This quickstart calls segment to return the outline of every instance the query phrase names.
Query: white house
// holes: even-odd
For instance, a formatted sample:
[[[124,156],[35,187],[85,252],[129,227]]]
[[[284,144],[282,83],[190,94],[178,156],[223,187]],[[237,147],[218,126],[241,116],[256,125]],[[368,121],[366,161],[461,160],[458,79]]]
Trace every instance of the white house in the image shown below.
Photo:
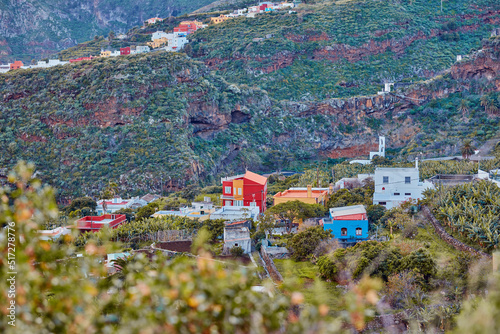
[[[161,31],[157,31],[153,33],[151,39],[153,41],[157,39],[164,38],[168,38],[169,33],[168,35],[166,32]]]
[[[222,208],[217,210],[210,215],[210,219],[214,220],[219,219],[223,219],[232,221],[239,220],[254,219],[255,221],[258,217],[260,210],[258,206],[223,206]]]
[[[375,189],[373,197],[373,204],[377,204],[382,205],[389,209],[393,208],[410,199],[418,200],[422,198],[422,192],[427,189],[431,189],[435,187],[432,183],[427,181],[421,182],[419,178],[418,159],[414,168],[392,168],[380,167],[375,169],[375,174],[374,178],[375,184]]]
[[[148,46],[136,46],[135,52],[138,53],[145,53],[150,52],[150,47]]]
[[[10,69],[10,65],[8,64],[6,65],[0,64],[0,73],[5,73],[9,71]]]
[[[58,227],[52,230],[40,230],[36,232],[40,234],[39,240],[53,240],[57,239],[62,236],[67,234],[71,234],[71,230],[63,226],[62,227]]]
[[[233,247],[239,247],[243,248],[245,254],[251,253],[251,243],[250,232],[248,227],[225,227],[224,232],[224,243],[223,252],[228,254]]]
[[[97,203],[96,211],[98,215],[102,215],[104,212],[103,203],[106,202],[106,213],[113,213],[119,210],[124,209],[129,209],[127,208],[135,209],[139,208],[148,204],[147,202],[143,200],[138,197],[134,197],[130,199],[123,199],[120,197],[116,197],[110,200],[99,200]]]

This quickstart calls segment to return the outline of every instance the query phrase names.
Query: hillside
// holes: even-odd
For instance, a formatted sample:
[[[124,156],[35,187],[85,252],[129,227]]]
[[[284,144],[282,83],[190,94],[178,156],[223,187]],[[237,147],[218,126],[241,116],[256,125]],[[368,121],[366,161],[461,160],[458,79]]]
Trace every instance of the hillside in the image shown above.
[[[498,108],[485,108],[483,100],[491,102],[490,106],[498,105],[500,82],[500,42],[493,38],[473,57],[452,67],[449,73],[430,82],[410,87],[401,93],[359,98],[335,99],[299,103],[274,100],[264,91],[244,85],[231,84],[202,63],[180,54],[161,52],[113,58],[103,58],[49,69],[19,70],[0,75],[1,104],[0,109],[0,166],[11,167],[19,158],[35,162],[40,176],[60,190],[60,196],[94,195],[110,181],[118,181],[123,195],[158,189],[162,180],[173,189],[192,183],[216,184],[218,177],[249,168],[253,170],[268,170],[281,167],[299,168],[318,159],[362,156],[375,146],[378,133],[387,135],[391,154],[411,155],[423,150],[428,155],[457,153],[460,141],[470,136],[477,144],[498,135]],[[462,104],[467,106],[467,111],[459,111]]]
[[[29,61],[46,57],[59,51],[91,39],[97,35],[107,36],[110,31],[125,33],[134,26],[142,25],[146,19],[157,16],[162,17],[175,16],[192,11],[210,3],[212,0],[197,0],[193,1],[179,0],[169,0],[165,1],[149,0],[144,1],[130,0],[123,1],[111,0],[94,1],[90,0],[76,1],[49,0],[29,1],[0,0],[0,64],[15,60]]]
[[[314,4],[298,6],[296,13],[280,12],[261,14],[253,18],[236,18],[192,34],[191,56],[201,59],[210,67],[229,80],[250,85],[257,85],[268,92],[273,98],[301,101],[374,94],[382,88],[384,82],[411,83],[430,78],[451,66],[459,55],[467,54],[481,46],[481,39],[489,37],[492,28],[500,26],[500,3],[495,0],[482,0],[474,2],[463,0],[443,2],[443,12],[440,11],[440,0],[388,1],[359,0],[355,1],[318,1]]]

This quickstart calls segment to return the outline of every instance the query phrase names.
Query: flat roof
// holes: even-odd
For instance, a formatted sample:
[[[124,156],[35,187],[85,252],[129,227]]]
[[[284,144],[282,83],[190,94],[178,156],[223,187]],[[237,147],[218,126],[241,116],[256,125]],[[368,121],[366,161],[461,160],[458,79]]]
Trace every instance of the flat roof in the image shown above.
[[[349,215],[362,214],[366,214],[366,211],[363,205],[353,205],[355,206],[350,206],[334,208],[330,208],[330,213],[332,217],[336,217]]]
[[[312,190],[311,192],[311,196],[309,197],[307,189],[305,190],[286,190],[282,192],[280,192],[274,195],[275,198],[281,197],[281,198],[318,198],[322,196],[327,194],[327,190]]]
[[[378,167],[374,170],[377,171],[418,171],[418,168],[412,167]]]

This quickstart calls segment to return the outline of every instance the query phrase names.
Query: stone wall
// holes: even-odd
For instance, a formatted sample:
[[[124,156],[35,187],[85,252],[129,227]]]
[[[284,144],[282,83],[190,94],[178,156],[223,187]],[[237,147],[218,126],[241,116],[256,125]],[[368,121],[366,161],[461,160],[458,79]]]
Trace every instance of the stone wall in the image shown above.
[[[434,216],[428,207],[424,206],[422,210],[424,214],[429,220],[433,226],[436,232],[440,237],[440,238],[453,247],[458,250],[469,253],[474,255],[491,259],[491,255],[485,253],[477,250],[476,249],[465,244],[459,241],[446,232],[446,231],[436,218]]]
[[[272,259],[266,251],[266,247],[261,247],[260,253],[263,260],[266,266],[266,268],[274,282],[277,283],[284,281],[282,276],[276,267]]]

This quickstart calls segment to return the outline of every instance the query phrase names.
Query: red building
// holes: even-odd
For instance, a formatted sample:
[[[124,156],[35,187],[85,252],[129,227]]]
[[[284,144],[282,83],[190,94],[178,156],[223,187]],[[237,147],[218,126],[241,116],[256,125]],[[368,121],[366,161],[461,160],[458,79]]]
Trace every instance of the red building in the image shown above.
[[[126,222],[126,215],[122,214],[106,214],[108,215],[96,216],[86,216],[78,220],[75,226],[71,227],[79,230],[83,232],[92,231],[96,231],[100,230],[103,226],[108,226],[111,228],[116,228],[120,225]]]
[[[15,62],[10,64],[10,70],[20,69],[24,64],[23,65],[22,61],[15,61]]]
[[[258,206],[262,214],[266,209],[267,183],[267,178],[249,171],[244,174],[221,179],[223,187],[223,193],[221,197],[223,206]]]
[[[174,28],[174,32],[185,32],[188,34],[190,34],[194,32],[198,29],[198,26],[194,23],[186,23],[182,24],[182,22],[178,27]]]
[[[92,60],[92,57],[81,57],[74,59],[70,59],[69,62],[72,63],[73,63],[86,60]]]
[[[130,47],[126,47],[124,48],[120,48],[120,55],[129,55],[131,51]]]

